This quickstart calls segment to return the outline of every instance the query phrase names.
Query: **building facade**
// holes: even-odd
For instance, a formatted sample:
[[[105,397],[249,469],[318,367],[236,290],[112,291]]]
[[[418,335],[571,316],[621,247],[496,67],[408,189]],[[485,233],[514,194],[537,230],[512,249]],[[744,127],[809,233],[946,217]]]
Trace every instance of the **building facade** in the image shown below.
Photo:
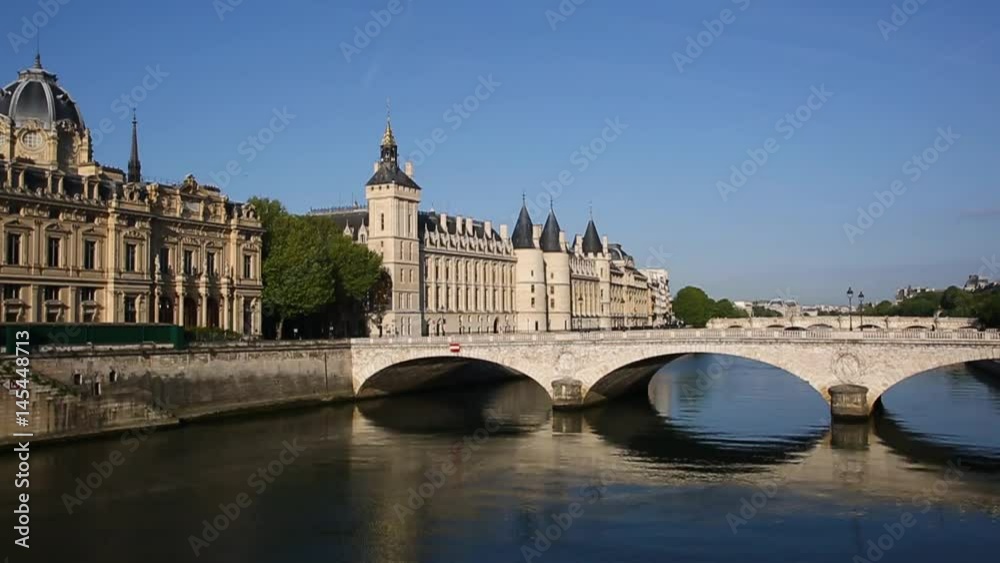
[[[651,295],[652,321],[653,326],[659,327],[668,325],[673,321],[672,304],[669,283],[669,274],[668,270],[661,268],[641,269],[641,271],[649,281],[650,291]]]
[[[145,182],[142,178],[136,119],[133,115],[131,154],[126,171],[102,165],[93,159],[91,135],[75,102],[36,56],[34,67],[19,72],[17,80],[0,90],[0,241],[4,245],[0,272],[0,313],[4,322],[68,322],[167,323],[220,328],[255,336],[261,332],[261,225],[252,206],[232,202],[215,187],[200,184],[190,175],[178,185]]]
[[[330,216],[348,237],[380,254],[393,282],[391,307],[378,326],[369,327],[373,335],[427,335],[616,329],[649,326],[653,315],[652,297],[648,278],[636,269],[634,259],[619,246],[600,236],[592,218],[582,235],[569,240],[551,209],[543,226],[534,223],[524,203],[513,229],[489,221],[419,209],[423,190],[415,181],[411,164],[400,167],[397,142],[388,120],[380,145],[380,157],[365,188],[366,206],[315,210],[310,213]]]

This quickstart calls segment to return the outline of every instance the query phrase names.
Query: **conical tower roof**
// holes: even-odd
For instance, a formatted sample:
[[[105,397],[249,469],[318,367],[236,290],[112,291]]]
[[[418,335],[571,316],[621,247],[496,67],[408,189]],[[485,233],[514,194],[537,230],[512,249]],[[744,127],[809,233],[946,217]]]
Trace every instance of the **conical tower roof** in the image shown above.
[[[533,226],[531,218],[525,204],[523,203],[516,223],[512,235],[512,244],[515,249],[527,249],[534,248],[533,237]]]
[[[601,254],[603,251],[603,245],[595,224],[592,218],[591,218],[587,225],[583,239],[582,246],[583,252],[586,254]]]
[[[553,210],[551,209],[543,228],[540,240],[540,248],[545,252],[558,252],[562,251],[562,246],[560,243],[560,234],[561,230]]]

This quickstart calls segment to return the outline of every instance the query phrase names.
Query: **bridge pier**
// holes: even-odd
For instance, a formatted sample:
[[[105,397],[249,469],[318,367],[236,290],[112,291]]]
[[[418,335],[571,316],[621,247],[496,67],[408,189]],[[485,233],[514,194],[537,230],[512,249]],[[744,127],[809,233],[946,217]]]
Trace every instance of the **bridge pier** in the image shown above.
[[[860,385],[849,384],[835,385],[829,388],[831,411],[831,417],[835,420],[850,420],[867,419],[871,412],[867,399],[868,393],[868,388]]]
[[[584,395],[582,382],[576,379],[570,378],[563,378],[552,381],[552,403],[553,409],[561,410],[578,409],[584,407]]]

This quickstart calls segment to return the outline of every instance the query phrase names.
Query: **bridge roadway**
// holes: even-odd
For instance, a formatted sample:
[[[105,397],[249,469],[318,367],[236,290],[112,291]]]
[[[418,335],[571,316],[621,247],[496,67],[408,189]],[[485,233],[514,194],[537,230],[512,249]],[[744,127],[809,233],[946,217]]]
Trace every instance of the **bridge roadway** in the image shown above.
[[[978,323],[976,318],[952,317],[865,316],[853,315],[853,317],[845,316],[802,316],[780,317],[758,317],[738,319],[712,319],[708,322],[707,329],[763,329],[846,330],[853,328],[857,330],[930,330],[939,331],[962,330],[975,330]]]
[[[687,354],[700,353],[742,357],[772,365],[805,381],[829,402],[830,388],[844,383],[866,387],[868,413],[887,389],[908,377],[940,367],[974,361],[1000,359],[1000,332],[959,331],[797,331],[754,329],[685,329],[636,331],[540,333],[353,339],[351,345],[353,386],[357,397],[369,397],[405,392],[439,384],[446,380],[454,384],[473,371],[501,375],[521,375],[533,379],[550,394],[554,408],[573,408],[587,406],[645,389],[653,375],[667,362]],[[701,374],[698,383],[707,385],[725,373],[727,364],[722,362]],[[482,369],[465,370],[472,365]]]

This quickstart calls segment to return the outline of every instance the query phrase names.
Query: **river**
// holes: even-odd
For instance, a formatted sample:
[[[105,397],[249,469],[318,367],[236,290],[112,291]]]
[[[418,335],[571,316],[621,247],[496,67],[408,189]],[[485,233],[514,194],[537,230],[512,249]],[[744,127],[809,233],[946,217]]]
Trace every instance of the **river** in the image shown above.
[[[960,366],[914,376],[887,392],[883,411],[868,424],[831,426],[827,404],[806,383],[767,365],[705,354],[683,358],[660,370],[645,395],[577,413],[552,413],[544,390],[526,379],[488,387],[405,396],[163,430],[122,433],[95,441],[33,446],[31,474],[31,550],[11,547],[15,492],[11,478],[0,484],[0,506],[8,517],[8,561],[166,563],[195,560],[254,563],[397,561],[443,562],[770,561],[989,561],[1000,551],[1000,377]],[[0,457],[0,474],[14,476],[17,458]]]

